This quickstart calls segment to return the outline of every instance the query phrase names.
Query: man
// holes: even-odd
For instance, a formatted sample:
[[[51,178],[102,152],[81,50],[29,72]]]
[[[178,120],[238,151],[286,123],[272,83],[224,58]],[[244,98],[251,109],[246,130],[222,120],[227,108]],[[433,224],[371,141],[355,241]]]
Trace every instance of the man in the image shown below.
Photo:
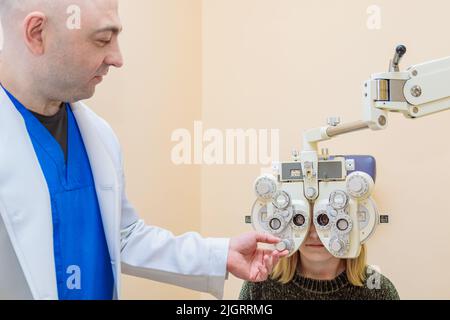
[[[264,281],[279,258],[288,253],[264,250],[257,247],[257,242],[276,243],[281,240],[268,235],[249,233],[230,239],[201,238],[197,233],[189,233],[176,237],[166,230],[146,225],[138,217],[125,195],[122,159],[119,143],[109,125],[79,101],[92,97],[96,87],[111,67],[121,67],[123,62],[118,43],[118,36],[122,28],[119,20],[117,0],[0,0],[0,16],[4,31],[4,47],[0,57],[0,299],[108,299],[119,298],[121,272],[209,293],[219,298],[222,294],[227,271],[239,278],[251,281]],[[80,7],[82,28],[73,30],[67,27],[67,9],[71,4]]]

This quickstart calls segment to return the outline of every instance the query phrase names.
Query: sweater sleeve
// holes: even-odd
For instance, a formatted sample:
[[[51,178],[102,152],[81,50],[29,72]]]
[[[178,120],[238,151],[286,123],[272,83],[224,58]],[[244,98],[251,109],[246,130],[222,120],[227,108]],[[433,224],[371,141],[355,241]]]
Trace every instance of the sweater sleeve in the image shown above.
[[[243,283],[239,296],[239,300],[252,300],[251,289],[251,283],[250,283],[246,281],[246,282]]]
[[[381,278],[381,288],[380,293],[379,291],[380,296],[379,298],[383,300],[400,300],[400,297],[393,283],[386,277],[382,275]]]

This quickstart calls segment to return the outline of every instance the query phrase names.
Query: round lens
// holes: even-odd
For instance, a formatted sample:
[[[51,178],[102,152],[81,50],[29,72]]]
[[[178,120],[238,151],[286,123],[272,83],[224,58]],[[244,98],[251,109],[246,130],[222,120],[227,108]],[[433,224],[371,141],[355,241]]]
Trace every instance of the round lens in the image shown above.
[[[319,225],[323,227],[328,225],[329,221],[329,217],[325,214],[321,214],[317,217],[317,221]]]
[[[349,225],[347,220],[343,219],[339,219],[341,220],[338,220],[336,226],[337,224],[337,228],[341,231],[343,231],[347,230]]]
[[[271,220],[269,224],[272,229],[274,230],[278,230],[281,226],[281,221],[279,219],[275,218]]]
[[[304,225],[305,221],[305,217],[302,214],[298,214],[294,216],[293,221],[295,225],[299,227]]]

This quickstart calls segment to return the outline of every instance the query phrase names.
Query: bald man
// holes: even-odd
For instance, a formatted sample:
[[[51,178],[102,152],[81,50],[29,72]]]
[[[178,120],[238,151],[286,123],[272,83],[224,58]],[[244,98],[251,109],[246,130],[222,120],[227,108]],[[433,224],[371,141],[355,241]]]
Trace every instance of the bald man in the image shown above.
[[[176,237],[168,231],[144,224],[128,201],[125,193],[122,156],[117,138],[108,124],[80,101],[92,97],[96,87],[112,67],[120,68],[123,62],[117,38],[122,29],[118,14],[118,0],[0,0],[0,16],[4,31],[4,45],[0,58],[0,299],[119,299],[121,272],[213,294],[222,298],[224,282],[228,271],[239,278],[251,281],[264,281],[279,258],[288,253],[259,249],[257,242],[278,243],[279,239],[267,235],[248,233],[231,239],[203,238],[198,233],[189,233]],[[81,28],[72,28],[67,24],[69,6],[77,5],[81,14]]]

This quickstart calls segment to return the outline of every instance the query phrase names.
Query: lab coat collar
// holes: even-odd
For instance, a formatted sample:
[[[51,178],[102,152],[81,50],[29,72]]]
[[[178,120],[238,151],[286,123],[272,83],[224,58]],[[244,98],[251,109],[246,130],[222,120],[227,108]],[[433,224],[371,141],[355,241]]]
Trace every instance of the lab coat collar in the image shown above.
[[[107,147],[106,142],[102,140],[102,136],[94,122],[93,117],[97,117],[81,102],[77,102],[71,105],[71,106],[82,136],[89,159],[95,183],[97,195],[102,216],[102,220],[112,265],[116,286],[116,298],[120,289],[120,242],[119,238],[120,234],[120,193],[119,178],[117,174],[119,168],[115,168],[113,160],[113,155]]]

